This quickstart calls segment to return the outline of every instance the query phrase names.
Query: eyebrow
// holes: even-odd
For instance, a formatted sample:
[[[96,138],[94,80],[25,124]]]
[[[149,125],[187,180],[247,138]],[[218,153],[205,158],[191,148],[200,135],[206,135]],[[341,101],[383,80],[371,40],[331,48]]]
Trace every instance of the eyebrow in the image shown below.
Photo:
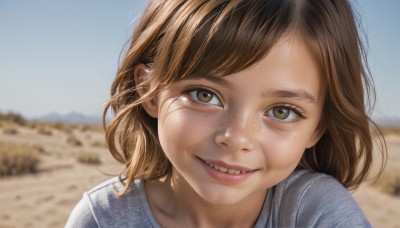
[[[270,96],[280,98],[293,98],[299,100],[303,100],[310,103],[315,104],[317,104],[317,99],[310,93],[304,89],[299,88],[301,89],[287,90],[267,90],[261,93],[261,97],[266,97]],[[234,89],[235,87],[234,85],[222,77],[218,77],[210,75],[211,76],[207,76],[203,77],[205,79],[213,82],[230,89]]]
[[[211,75],[203,77],[205,79],[213,82],[227,88],[233,89],[235,86],[231,83],[222,77],[212,76],[214,75]]]
[[[296,89],[294,90],[267,90],[262,93],[261,96],[265,97],[266,96],[271,96],[281,98],[292,98],[305,101],[313,104],[317,104],[317,101],[315,97],[304,89]]]

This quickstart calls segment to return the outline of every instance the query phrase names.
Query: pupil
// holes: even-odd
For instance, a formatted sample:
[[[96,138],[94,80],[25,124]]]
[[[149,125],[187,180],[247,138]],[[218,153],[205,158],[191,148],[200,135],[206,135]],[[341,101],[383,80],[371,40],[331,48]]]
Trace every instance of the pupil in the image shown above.
[[[275,117],[279,118],[280,119],[286,119],[289,115],[289,110],[286,108],[278,108],[274,110],[274,113]]]
[[[211,101],[212,97],[212,96],[209,92],[203,91],[199,91],[197,95],[197,97],[200,101],[204,102],[208,102]]]

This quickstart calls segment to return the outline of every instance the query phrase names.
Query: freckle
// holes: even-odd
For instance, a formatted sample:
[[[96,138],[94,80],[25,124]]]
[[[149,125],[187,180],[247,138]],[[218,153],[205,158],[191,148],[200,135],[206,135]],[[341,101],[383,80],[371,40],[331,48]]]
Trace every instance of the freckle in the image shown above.
[[[259,131],[261,128],[262,124],[259,123],[259,118],[258,120],[257,116],[253,116],[251,121],[252,123],[251,125],[253,129],[253,131]]]

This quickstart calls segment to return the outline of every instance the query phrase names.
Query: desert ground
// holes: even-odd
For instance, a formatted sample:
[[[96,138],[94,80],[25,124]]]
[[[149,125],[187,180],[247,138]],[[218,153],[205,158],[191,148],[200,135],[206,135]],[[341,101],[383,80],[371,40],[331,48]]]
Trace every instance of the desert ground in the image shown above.
[[[0,227],[64,227],[69,214],[84,192],[119,172],[121,165],[116,163],[109,154],[104,143],[104,133],[99,127],[81,126],[70,126],[62,124],[43,124],[33,123],[20,125],[16,124],[2,124],[0,126],[0,146],[8,145],[9,151],[21,143],[31,149],[40,161],[35,169],[31,170],[26,174],[17,174],[15,170],[10,174],[0,176]],[[374,185],[364,184],[352,194],[363,210],[373,227],[400,227],[400,133],[390,132],[386,134],[389,157],[383,179]]]

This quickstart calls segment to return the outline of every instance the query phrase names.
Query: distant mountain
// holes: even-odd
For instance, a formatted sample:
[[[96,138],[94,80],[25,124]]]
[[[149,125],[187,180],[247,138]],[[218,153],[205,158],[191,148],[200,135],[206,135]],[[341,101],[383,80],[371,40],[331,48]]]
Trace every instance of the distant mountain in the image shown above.
[[[69,124],[101,124],[102,120],[100,116],[91,116],[80,113],[74,112],[70,112],[72,113],[65,114],[51,113],[41,116],[32,118],[33,120],[37,120],[47,122],[61,122]]]

